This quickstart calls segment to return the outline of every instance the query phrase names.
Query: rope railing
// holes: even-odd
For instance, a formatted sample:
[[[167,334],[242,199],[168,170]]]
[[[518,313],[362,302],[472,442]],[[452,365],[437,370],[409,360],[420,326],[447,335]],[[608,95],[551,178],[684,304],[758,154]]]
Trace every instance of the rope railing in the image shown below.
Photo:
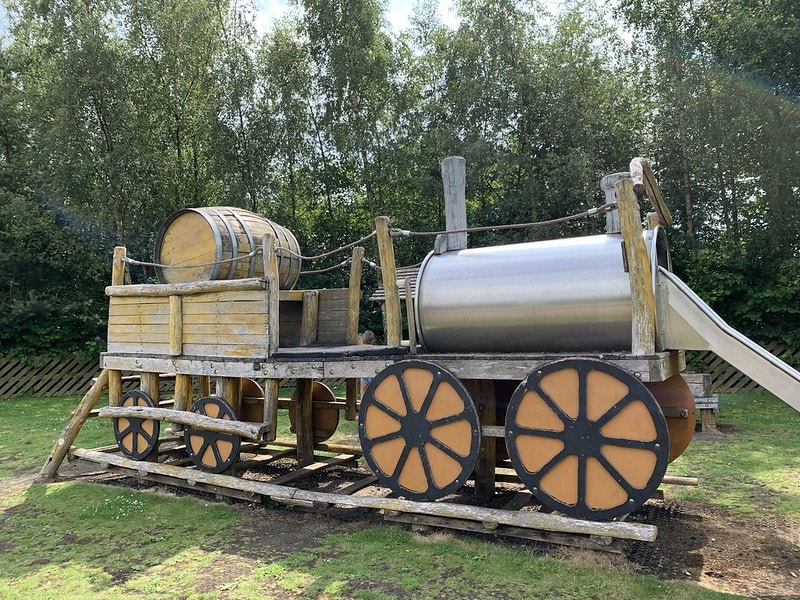
[[[416,232],[397,228],[393,228],[389,231],[393,237],[402,237],[431,236],[448,234],[511,230],[530,228],[553,225],[588,217],[606,213],[617,208],[616,203],[609,203],[601,206],[589,209],[580,213],[548,220],[518,224],[481,226],[455,230],[430,231],[426,232]]]
[[[568,216],[548,220],[518,224],[481,226],[455,230],[429,231],[413,231],[397,228],[390,228],[390,234],[394,237],[415,237],[462,233],[470,233],[524,229],[558,224],[605,213],[617,208],[616,203],[610,203]],[[190,269],[205,268],[249,259],[263,252],[260,246],[246,254],[208,263],[173,265],[137,260],[126,256],[122,259],[126,264],[158,268],[179,269]],[[376,236],[376,231],[371,232],[354,241],[333,250],[316,255],[306,256],[286,248],[280,247],[276,250],[279,256],[286,256],[310,262],[327,258],[351,249],[371,239]],[[337,264],[316,270],[301,271],[300,275],[318,274],[327,272],[347,266],[353,261],[351,257]],[[374,262],[362,257],[363,263],[377,270],[381,268]]]
[[[157,268],[182,269],[192,269],[210,267],[235,262],[242,260],[247,260],[261,253],[262,249],[259,247],[247,254],[217,261],[206,263],[179,265],[175,265],[151,262],[137,260],[126,256],[121,259],[124,263],[137,266],[145,266]]]

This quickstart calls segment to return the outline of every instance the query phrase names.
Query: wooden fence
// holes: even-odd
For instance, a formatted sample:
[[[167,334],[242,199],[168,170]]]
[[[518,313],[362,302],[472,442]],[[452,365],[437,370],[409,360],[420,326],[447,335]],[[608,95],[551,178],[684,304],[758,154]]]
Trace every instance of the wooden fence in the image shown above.
[[[89,388],[93,378],[100,374],[99,360],[34,357],[30,359],[8,358],[0,358],[0,398],[8,398],[18,396],[52,396],[84,394]]]
[[[21,396],[42,396],[82,395],[87,391],[95,377],[100,373],[99,360],[51,358],[38,357],[31,359],[5,358],[0,357],[0,399]],[[686,360],[693,371],[711,374],[711,388],[718,393],[731,393],[763,390],[760,386],[711,352],[692,352]],[[765,345],[765,348],[793,366],[800,365],[800,350],[793,350],[776,343]],[[133,389],[137,387],[135,382],[128,382],[125,389]],[[167,380],[163,383],[167,388],[172,384]]]
[[[762,387],[712,352],[688,352],[687,362],[694,371],[711,374],[711,388],[718,393],[729,393],[759,391],[764,391]],[[800,350],[794,350],[776,342],[762,345],[764,348],[790,365],[796,368],[800,365]]]
[[[4,358],[0,356],[0,399],[24,396],[46,397],[85,394],[101,370],[98,360],[72,359],[39,357],[32,359]],[[163,394],[174,390],[174,378],[162,378],[160,387]],[[332,388],[344,386],[344,379],[326,379],[325,384]],[[139,385],[137,380],[123,382],[123,390],[138,389]],[[290,387],[294,385],[293,380],[282,380],[281,387]],[[256,378],[257,382],[263,386],[264,380]]]

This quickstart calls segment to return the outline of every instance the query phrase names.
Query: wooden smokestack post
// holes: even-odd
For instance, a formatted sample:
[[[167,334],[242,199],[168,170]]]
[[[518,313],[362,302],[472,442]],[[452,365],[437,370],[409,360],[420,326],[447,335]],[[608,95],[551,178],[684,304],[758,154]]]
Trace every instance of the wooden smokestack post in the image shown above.
[[[437,237],[433,250],[438,254],[442,252],[465,249],[467,245],[467,233],[463,230],[467,228],[465,191],[466,185],[466,161],[463,157],[453,156],[444,159],[441,164],[441,170],[445,199],[446,231],[460,231],[460,233],[451,233]]]

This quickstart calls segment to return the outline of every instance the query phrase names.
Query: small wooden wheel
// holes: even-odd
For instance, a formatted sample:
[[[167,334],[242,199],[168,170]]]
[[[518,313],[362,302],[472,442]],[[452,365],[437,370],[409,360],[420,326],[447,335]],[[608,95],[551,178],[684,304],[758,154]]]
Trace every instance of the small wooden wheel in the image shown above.
[[[198,469],[213,473],[220,473],[232,465],[238,458],[240,447],[240,436],[188,427],[184,431],[184,440],[187,452]],[[214,418],[230,420],[237,420],[235,413],[231,406],[219,397],[210,396],[197,399],[190,408],[190,412]]]
[[[664,416],[652,395],[638,379],[618,367],[601,361],[584,359],[568,359],[551,363],[534,372],[517,388],[510,401],[506,418],[506,445],[513,465],[521,480],[542,503],[571,517],[586,519],[612,519],[636,510],[650,497],[661,482],[667,466],[669,451],[669,436]]]
[[[131,418],[120,417],[113,419],[113,426],[115,438],[122,453],[129,458],[136,460],[145,460],[151,456],[156,449],[160,430],[160,422],[153,419]],[[141,391],[128,391],[122,396],[117,406],[130,407],[139,406],[152,408],[154,404],[149,395]]]
[[[472,472],[477,461],[481,435],[477,411],[466,389],[453,375],[433,363],[417,360],[410,360],[397,363],[380,372],[367,387],[359,410],[359,435],[365,458],[381,484],[403,497],[416,500],[435,500],[453,492],[464,483]]]

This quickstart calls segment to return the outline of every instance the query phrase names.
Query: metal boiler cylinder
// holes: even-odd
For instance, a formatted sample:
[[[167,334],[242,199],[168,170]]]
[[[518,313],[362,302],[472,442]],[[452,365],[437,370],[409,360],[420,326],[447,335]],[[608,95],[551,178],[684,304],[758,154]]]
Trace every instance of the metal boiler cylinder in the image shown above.
[[[422,345],[428,352],[555,352],[630,351],[632,318],[630,285],[623,252],[621,234],[601,235],[462,250],[428,255],[419,270],[415,302],[416,322]],[[655,273],[659,265],[672,270],[665,232],[658,227],[644,232],[655,286]]]

